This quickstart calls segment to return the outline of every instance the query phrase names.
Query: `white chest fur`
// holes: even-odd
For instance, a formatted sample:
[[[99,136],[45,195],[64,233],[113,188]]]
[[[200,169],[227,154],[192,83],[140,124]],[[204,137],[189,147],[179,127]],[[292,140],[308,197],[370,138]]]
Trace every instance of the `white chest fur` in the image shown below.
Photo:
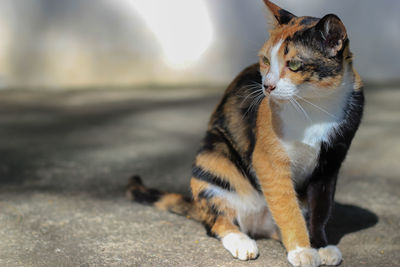
[[[321,142],[328,142],[332,133],[339,124],[344,115],[344,109],[346,104],[347,90],[342,90],[323,99],[313,100],[311,104],[308,100],[297,100],[298,104],[289,102],[281,105],[279,115],[282,122],[282,137],[281,141],[285,148],[291,161],[291,166],[293,179],[296,184],[300,184],[310,175],[317,165],[321,144]]]

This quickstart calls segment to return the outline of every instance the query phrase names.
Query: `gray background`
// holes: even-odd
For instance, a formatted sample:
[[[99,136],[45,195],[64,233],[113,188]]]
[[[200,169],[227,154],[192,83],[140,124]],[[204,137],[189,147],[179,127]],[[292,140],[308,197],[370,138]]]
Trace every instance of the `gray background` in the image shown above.
[[[150,30],[139,11],[135,7],[135,0],[0,0],[0,87],[58,88],[63,87],[88,87],[154,84],[220,84],[228,82],[239,71],[248,64],[255,62],[258,50],[267,37],[267,25],[262,0],[204,0],[212,26],[213,36],[210,44],[199,60],[184,68],[176,69],[164,64],[161,46],[156,37]],[[348,30],[357,68],[365,81],[390,82],[397,80],[400,68],[400,18],[398,14],[400,10],[400,1],[394,0],[375,1],[371,0],[277,0],[276,3],[297,15],[308,15],[320,17],[328,13],[336,13],[344,22]],[[166,17],[184,13],[197,12],[189,7],[178,12],[173,7],[165,10]]]

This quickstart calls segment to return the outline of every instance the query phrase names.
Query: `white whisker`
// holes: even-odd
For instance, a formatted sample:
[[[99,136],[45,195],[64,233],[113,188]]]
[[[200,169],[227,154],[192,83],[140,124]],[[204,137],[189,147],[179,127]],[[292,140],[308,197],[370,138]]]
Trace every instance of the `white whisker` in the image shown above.
[[[293,98],[292,99],[297,105],[300,109],[306,118],[312,123],[312,121],[308,114],[307,113],[298,101]]]
[[[249,94],[245,97],[241,103],[241,106],[244,102],[245,104],[245,102],[248,98],[254,96],[252,97],[256,97],[255,95],[260,93],[262,90],[260,89],[258,90],[257,90]]]
[[[264,94],[262,92],[260,93],[254,97],[251,103],[244,114],[242,118],[242,120],[244,119],[249,112],[254,110],[255,107],[259,105],[259,104],[262,100],[264,98]]]
[[[303,101],[309,104],[323,112],[332,117],[336,119],[338,119],[337,116],[334,115],[330,113],[321,107],[309,101],[298,95],[294,95]]]
[[[289,100],[291,105],[295,108],[298,113],[300,113],[300,111],[296,105],[294,103],[291,97]]]

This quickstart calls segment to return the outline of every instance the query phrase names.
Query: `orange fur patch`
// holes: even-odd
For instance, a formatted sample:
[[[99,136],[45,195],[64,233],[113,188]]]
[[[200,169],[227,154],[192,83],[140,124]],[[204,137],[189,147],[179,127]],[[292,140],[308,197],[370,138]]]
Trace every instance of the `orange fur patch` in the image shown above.
[[[215,223],[212,228],[212,232],[216,234],[218,237],[222,238],[228,234],[233,233],[240,233],[240,231],[237,226],[232,223],[227,217],[223,216],[219,216],[216,220]]]
[[[199,193],[208,188],[209,184],[207,182],[199,180],[195,178],[191,178],[190,184],[192,192],[192,194],[195,200],[198,200],[198,197]]]
[[[360,91],[362,89],[363,85],[363,83],[360,76],[357,71],[353,68],[354,78],[355,79],[354,86],[354,90],[356,91]]]
[[[208,171],[212,174],[224,180],[229,182],[236,190],[239,195],[247,195],[253,190],[250,184],[243,175],[236,167],[231,161],[224,156],[218,153],[214,152],[207,152],[199,154],[196,158],[196,165],[202,167],[203,169]]]
[[[179,202],[182,201],[183,197],[182,195],[173,193],[169,193],[167,194],[166,194],[158,201],[154,203],[154,206],[159,209],[162,210],[167,210],[171,207],[175,205]]]

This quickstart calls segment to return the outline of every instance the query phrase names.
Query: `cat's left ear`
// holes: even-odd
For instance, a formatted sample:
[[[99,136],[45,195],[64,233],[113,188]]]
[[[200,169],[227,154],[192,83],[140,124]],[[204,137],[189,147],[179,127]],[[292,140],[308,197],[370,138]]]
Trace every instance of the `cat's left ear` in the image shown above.
[[[292,18],[295,18],[296,16],[289,12],[281,8],[268,0],[264,0],[264,2],[268,8],[271,13],[272,13],[276,20],[279,25],[286,24],[288,24]]]
[[[316,32],[316,37],[321,43],[328,56],[332,57],[336,56],[339,51],[341,51],[347,38],[347,33],[344,25],[341,21],[336,15],[332,14],[328,14],[321,19],[315,26]]]

